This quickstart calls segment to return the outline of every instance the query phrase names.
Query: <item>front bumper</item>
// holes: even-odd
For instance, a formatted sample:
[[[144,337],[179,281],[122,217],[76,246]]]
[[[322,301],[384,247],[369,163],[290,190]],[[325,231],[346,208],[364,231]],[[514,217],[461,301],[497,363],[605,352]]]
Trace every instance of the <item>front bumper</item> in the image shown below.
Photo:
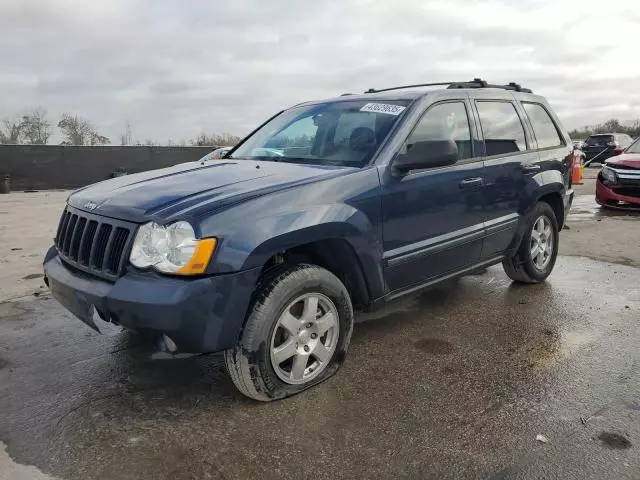
[[[51,247],[45,256],[44,265],[45,277],[54,298],[68,310],[89,326],[98,330],[93,319],[94,309],[103,320],[134,330],[161,335],[166,333],[176,345],[179,352],[192,353],[210,353],[233,347],[237,342],[255,285],[260,272],[260,268],[224,275],[187,279],[164,276],[150,272],[140,272],[130,269],[113,283],[89,275],[69,267],[59,257],[55,247]]]
[[[564,220],[563,218],[562,226],[564,226],[568,217],[573,201],[575,193],[573,189],[570,189],[565,193],[563,201],[564,205]]]
[[[596,184],[596,202],[601,205],[612,208],[634,210],[640,209],[640,197],[617,194],[610,188],[602,183],[602,182],[598,177]]]

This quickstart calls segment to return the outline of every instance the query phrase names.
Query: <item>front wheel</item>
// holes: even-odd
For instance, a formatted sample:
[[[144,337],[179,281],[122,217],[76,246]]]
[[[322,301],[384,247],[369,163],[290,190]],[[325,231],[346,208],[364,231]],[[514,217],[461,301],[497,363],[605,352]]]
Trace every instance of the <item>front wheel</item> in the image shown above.
[[[525,283],[539,283],[545,280],[551,273],[554,267],[558,252],[559,236],[558,223],[553,209],[546,202],[538,202],[529,218],[527,228],[517,252],[513,256],[503,259],[503,266],[506,273],[513,281]]]
[[[288,268],[275,276],[260,282],[238,345],[225,352],[225,362],[234,384],[245,395],[256,400],[267,401],[286,397],[300,392],[327,379],[337,371],[343,362],[349,345],[353,324],[353,310],[348,292],[340,280],[330,272],[317,266],[303,264]]]

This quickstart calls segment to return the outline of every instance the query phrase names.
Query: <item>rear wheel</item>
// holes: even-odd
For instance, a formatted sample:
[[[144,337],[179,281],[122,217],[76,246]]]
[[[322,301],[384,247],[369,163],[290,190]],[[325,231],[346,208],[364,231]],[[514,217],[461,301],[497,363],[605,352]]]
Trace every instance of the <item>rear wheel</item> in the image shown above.
[[[286,397],[300,392],[327,379],[337,371],[343,362],[350,340],[353,324],[353,311],[349,295],[341,281],[330,272],[317,266],[303,264],[288,268],[277,275],[260,283],[239,343],[236,347],[225,352],[225,360],[233,382],[242,393],[256,400],[267,401]]]
[[[538,202],[529,218],[527,229],[523,237],[518,251],[512,256],[503,260],[503,266],[506,273],[513,281],[525,283],[538,283],[544,281],[552,272],[557,256],[559,241],[558,223],[552,208],[546,202]]]

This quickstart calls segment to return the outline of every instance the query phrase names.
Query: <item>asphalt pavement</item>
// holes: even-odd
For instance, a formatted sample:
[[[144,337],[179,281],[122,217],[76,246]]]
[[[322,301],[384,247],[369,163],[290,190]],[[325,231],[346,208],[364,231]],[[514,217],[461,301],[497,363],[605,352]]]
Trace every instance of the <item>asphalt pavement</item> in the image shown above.
[[[132,333],[101,337],[67,313],[38,285],[31,291],[0,304],[0,443],[0,479],[59,479],[424,478],[487,478],[640,479],[640,271],[636,268],[638,216],[608,216],[583,197],[561,238],[572,238],[573,249],[564,249],[548,282],[532,286],[513,285],[498,266],[358,320],[346,364],[333,379],[296,397],[268,404],[252,402],[236,392],[217,354],[177,360],[151,360],[149,347]],[[624,230],[618,256],[581,246],[579,230],[598,230],[608,237]]]

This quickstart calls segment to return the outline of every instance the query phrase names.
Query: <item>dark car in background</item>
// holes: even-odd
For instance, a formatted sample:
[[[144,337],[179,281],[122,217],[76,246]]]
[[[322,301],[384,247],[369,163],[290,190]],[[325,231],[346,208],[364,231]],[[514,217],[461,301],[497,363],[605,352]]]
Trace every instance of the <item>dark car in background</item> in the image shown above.
[[[607,160],[598,176],[596,186],[596,200],[600,205],[612,208],[621,209],[629,209],[640,210],[640,139],[638,139],[623,152],[623,153]]]
[[[589,165],[593,162],[604,163],[606,159],[619,154],[634,141],[629,135],[621,133],[606,133],[604,134],[597,134],[591,135],[586,139],[581,148],[585,155],[585,165]]]

